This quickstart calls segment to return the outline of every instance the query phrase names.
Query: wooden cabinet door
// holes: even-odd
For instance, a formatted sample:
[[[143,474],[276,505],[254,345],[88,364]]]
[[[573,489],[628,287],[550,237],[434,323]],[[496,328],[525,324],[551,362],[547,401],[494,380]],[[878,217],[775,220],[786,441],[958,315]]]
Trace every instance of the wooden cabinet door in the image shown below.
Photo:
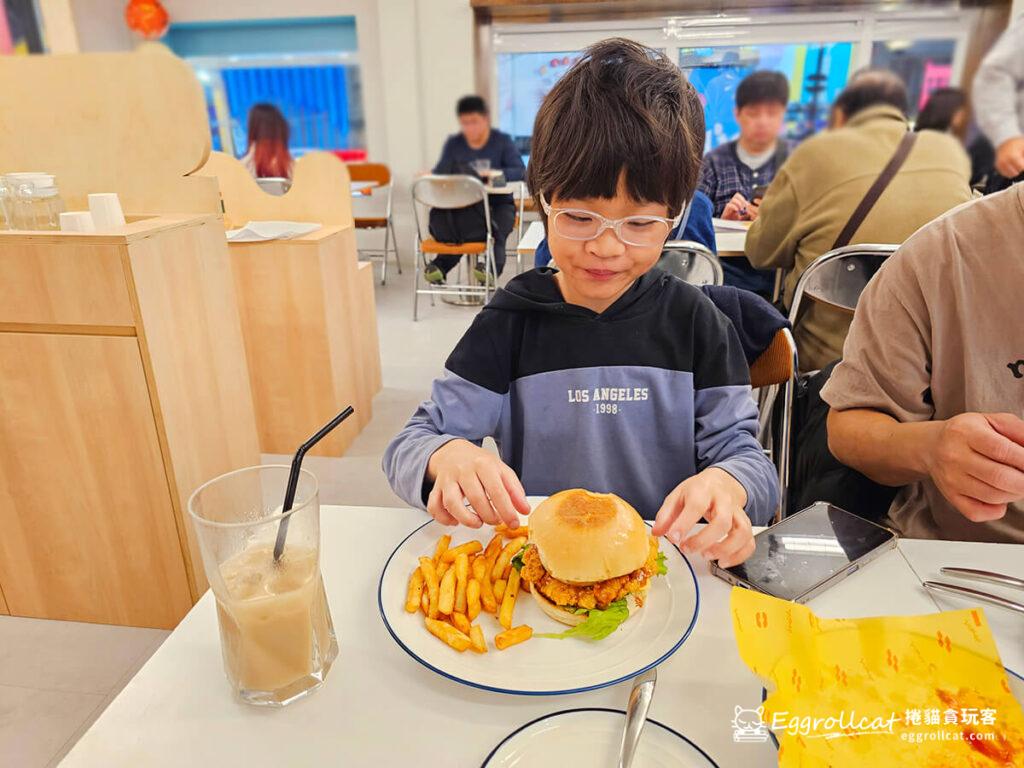
[[[0,332],[0,587],[11,615],[153,627],[173,628],[192,605],[175,517],[136,337],[127,337]]]

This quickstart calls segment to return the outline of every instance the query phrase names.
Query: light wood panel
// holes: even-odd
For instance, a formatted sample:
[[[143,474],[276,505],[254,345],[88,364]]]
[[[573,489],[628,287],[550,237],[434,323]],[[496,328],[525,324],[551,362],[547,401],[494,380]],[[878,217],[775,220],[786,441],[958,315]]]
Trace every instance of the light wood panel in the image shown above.
[[[188,586],[146,380],[136,338],[0,333],[0,484],[0,580],[10,612],[15,615],[172,628],[192,604]]]
[[[261,463],[237,303],[226,243],[219,218],[211,216],[191,219],[187,224],[162,232],[161,236],[135,240],[127,249],[123,267],[135,301],[136,323],[161,440],[165,443],[165,467],[174,491],[172,501],[186,557],[186,565],[196,586],[196,598],[207,587],[186,504],[194,489],[212,477],[231,470]]]
[[[0,591],[0,614],[9,615],[9,610],[5,599],[1,588]]]
[[[359,262],[357,288],[356,317],[354,325],[360,343],[359,354],[363,386],[367,401],[372,403],[372,397],[382,389],[382,378],[379,348],[379,338],[375,305],[375,282],[372,262]],[[368,412],[367,422],[373,413]]]
[[[257,184],[246,168],[235,158],[220,152],[212,152],[207,163],[196,173],[217,178],[223,202],[225,222],[229,228],[237,228],[252,220],[287,220],[346,226],[352,226],[350,178],[346,164],[334,155],[326,152],[309,152],[294,163],[292,185],[286,194],[277,196],[266,193]]]
[[[358,400],[357,361],[342,285],[355,283],[356,261],[352,228],[327,227],[300,239],[229,245],[239,305],[261,448],[265,453],[290,454],[319,427],[347,405],[352,404],[360,414],[369,407]],[[354,418],[347,420],[312,450],[315,455],[341,456],[359,432],[359,421]]]
[[[54,173],[69,210],[85,210],[89,192],[118,192],[126,212],[220,212],[217,185],[206,177],[188,176],[205,163],[210,151],[210,134],[203,91],[190,67],[160,44],[148,43],[133,52],[0,57],[0,114],[17,118],[0,120],[0,167],[6,171],[43,171]]]
[[[81,239],[68,240],[63,248],[56,249],[48,241],[10,235],[0,236],[0,274],[2,278],[2,300],[0,304],[0,323],[66,324],[131,326],[134,322],[130,300],[119,254],[108,246],[91,244]]]

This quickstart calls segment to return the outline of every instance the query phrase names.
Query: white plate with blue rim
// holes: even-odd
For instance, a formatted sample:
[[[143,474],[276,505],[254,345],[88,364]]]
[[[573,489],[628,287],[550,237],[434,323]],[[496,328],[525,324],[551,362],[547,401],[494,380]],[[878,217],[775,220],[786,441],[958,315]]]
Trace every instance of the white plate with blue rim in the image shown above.
[[[481,768],[565,768],[569,766],[616,766],[626,714],[621,710],[598,708],[580,708],[561,711],[544,716],[523,725],[500,742],[485,760]],[[648,719],[634,757],[632,768],[718,768],[717,764],[697,745],[673,729],[657,721]]]
[[[575,638],[553,639],[537,637],[498,652],[492,640],[502,629],[494,616],[482,612],[477,620],[488,643],[488,653],[457,652],[426,631],[422,614],[404,611],[409,577],[418,564],[418,557],[432,555],[439,538],[446,533],[452,535],[451,547],[476,539],[486,546],[492,529],[449,528],[430,520],[410,533],[394,550],[383,567],[378,589],[379,612],[387,629],[398,645],[418,662],[442,676],[462,684],[494,692],[521,695],[559,695],[585,692],[624,682],[665,661],[683,645],[695,626],[699,609],[699,592],[695,572],[686,557],[665,539],[659,540],[668,573],[653,578],[644,606],[607,637],[597,642]],[[569,628],[547,617],[529,595],[522,591],[516,601],[513,625],[529,624],[536,633],[560,633]]]

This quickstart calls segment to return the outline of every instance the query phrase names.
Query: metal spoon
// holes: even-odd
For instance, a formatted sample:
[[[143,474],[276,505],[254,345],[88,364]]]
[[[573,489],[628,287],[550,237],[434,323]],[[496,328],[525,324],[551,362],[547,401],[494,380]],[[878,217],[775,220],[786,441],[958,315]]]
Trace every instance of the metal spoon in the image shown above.
[[[626,716],[626,722],[623,733],[618,764],[618,768],[629,768],[633,761],[634,755],[642,733],[653,696],[657,680],[656,666],[636,677],[628,701]]]

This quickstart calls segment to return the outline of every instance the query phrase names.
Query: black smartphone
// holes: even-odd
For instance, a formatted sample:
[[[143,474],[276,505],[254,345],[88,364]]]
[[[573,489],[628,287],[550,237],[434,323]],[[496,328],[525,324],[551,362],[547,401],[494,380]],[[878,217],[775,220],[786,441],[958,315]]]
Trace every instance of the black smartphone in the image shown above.
[[[803,603],[855,572],[873,559],[896,546],[898,538],[894,531],[827,503],[819,502],[754,535],[756,550],[743,564],[724,569],[712,561],[711,568],[715,575],[734,585],[746,587],[782,599]]]

